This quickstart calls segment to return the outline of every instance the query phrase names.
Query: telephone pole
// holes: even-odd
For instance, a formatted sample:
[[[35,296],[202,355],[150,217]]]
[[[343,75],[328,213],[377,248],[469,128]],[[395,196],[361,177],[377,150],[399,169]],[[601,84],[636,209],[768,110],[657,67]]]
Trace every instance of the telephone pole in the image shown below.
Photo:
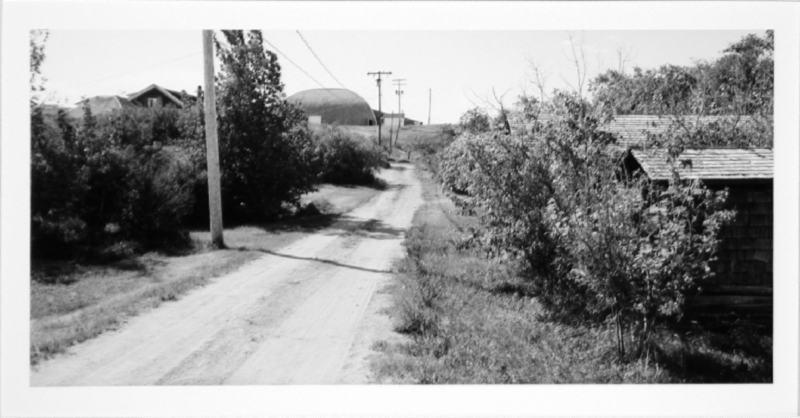
[[[378,121],[378,145],[380,146],[382,145],[381,136],[381,128],[383,116],[382,112],[381,101],[382,97],[381,92],[381,84],[383,75],[391,75],[391,72],[383,71],[379,71],[373,72],[368,72],[366,75],[376,77],[376,81],[378,89],[378,97],[379,101],[378,104],[379,112],[380,116]]]
[[[429,88],[429,101],[428,118],[427,122],[429,126],[431,122],[431,102],[432,90],[433,89]]]
[[[213,32],[209,30],[203,30],[204,78],[205,91],[204,96],[205,132],[207,155],[207,176],[209,203],[210,228],[212,245],[216,248],[224,248],[221,199],[220,173],[218,143],[217,120],[215,97],[213,52]]]
[[[401,97],[404,92],[402,89],[405,83],[405,79],[394,79],[393,82],[395,84],[396,88],[395,92],[398,98],[398,126],[396,131],[396,135],[395,144],[399,139],[399,135],[401,127],[403,122],[401,102]],[[390,154],[392,149],[392,139],[391,137],[389,142],[390,148]]]

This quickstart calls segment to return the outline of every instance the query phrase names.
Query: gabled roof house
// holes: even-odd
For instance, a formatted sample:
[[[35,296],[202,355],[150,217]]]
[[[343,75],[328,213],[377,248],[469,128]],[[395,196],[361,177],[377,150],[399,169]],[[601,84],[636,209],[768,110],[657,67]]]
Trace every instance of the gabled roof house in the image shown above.
[[[195,98],[184,93],[162,87],[156,84],[151,84],[145,88],[128,96],[128,100],[137,105],[147,107],[155,107],[159,106],[183,108],[185,104],[181,98],[188,97],[193,101]]]
[[[155,84],[152,84],[143,89],[126,97],[115,95],[93,96],[78,102],[75,107],[71,109],[69,113],[71,117],[80,118],[83,114],[83,106],[88,103],[90,109],[94,115],[108,114],[114,111],[129,107],[166,107],[183,108],[188,103],[193,103],[197,98],[186,93],[166,88]]]

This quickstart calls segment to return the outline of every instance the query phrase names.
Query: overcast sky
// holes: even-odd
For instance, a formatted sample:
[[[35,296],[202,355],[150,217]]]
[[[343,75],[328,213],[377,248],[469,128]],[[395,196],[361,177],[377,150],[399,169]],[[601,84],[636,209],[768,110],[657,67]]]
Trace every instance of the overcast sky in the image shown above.
[[[583,47],[589,78],[604,70],[618,66],[618,51],[624,51],[629,72],[635,65],[646,69],[666,64],[683,65],[716,58],[727,45],[754,31],[591,31],[579,32],[543,31],[300,31],[322,61],[342,84],[365,98],[373,108],[377,108],[377,89],[374,81],[366,72],[380,70],[393,72],[383,85],[383,109],[395,112],[398,100],[390,79],[406,78],[402,106],[408,117],[426,121],[428,109],[428,88],[432,89],[432,123],[455,122],[464,111],[490,97],[493,87],[509,106],[522,91],[537,92],[532,83],[531,61],[544,72],[547,90],[574,87],[576,79],[569,38]],[[154,83],[173,89],[194,93],[202,81],[202,48],[200,31],[91,31],[51,30],[42,69],[46,82],[45,101],[71,105],[85,96],[132,93]],[[312,79],[278,53],[286,95],[309,88],[341,86],[323,69],[295,31],[264,31],[264,37],[317,81]]]

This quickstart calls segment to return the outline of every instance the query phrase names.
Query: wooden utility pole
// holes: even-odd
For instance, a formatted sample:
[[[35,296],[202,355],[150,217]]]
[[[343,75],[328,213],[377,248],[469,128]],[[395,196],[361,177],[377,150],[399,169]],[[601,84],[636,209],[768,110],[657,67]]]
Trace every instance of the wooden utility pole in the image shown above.
[[[395,144],[399,139],[399,135],[401,127],[403,123],[401,100],[402,94],[405,92],[401,89],[405,83],[405,79],[394,79],[393,81],[396,87],[395,92],[398,98],[398,126],[396,131],[396,135]],[[392,139],[390,136],[390,153],[392,149]]]
[[[432,91],[430,87],[429,89],[429,101],[428,118],[427,122],[429,126],[431,122],[431,101]]]
[[[214,77],[213,51],[213,32],[209,30],[203,30],[204,76],[205,92],[204,97],[205,131],[207,154],[207,175],[211,240],[213,246],[217,248],[224,248],[222,215],[220,175],[218,140]]]
[[[367,75],[376,77],[376,81],[378,89],[378,98],[379,100],[378,105],[378,109],[380,116],[378,122],[378,146],[382,145],[381,136],[381,129],[383,116],[381,104],[382,95],[381,94],[381,89],[382,75],[391,75],[391,72],[381,71],[380,70],[375,72],[368,72]]]

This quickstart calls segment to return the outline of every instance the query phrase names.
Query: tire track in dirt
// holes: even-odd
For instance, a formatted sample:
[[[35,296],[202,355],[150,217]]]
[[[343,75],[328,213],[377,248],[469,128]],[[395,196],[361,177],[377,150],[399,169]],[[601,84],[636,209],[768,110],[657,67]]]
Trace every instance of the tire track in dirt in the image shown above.
[[[270,252],[240,269],[186,295],[182,298],[134,318],[121,328],[72,347],[67,353],[42,363],[31,372],[32,385],[72,385],[231,384],[367,382],[368,378],[365,364],[373,340],[387,333],[387,322],[374,320],[380,313],[372,306],[375,293],[392,280],[390,270],[393,260],[402,256],[402,240],[415,210],[421,203],[421,189],[410,165],[403,165],[381,173],[391,187],[346,215],[333,226],[309,235],[277,251]]]

